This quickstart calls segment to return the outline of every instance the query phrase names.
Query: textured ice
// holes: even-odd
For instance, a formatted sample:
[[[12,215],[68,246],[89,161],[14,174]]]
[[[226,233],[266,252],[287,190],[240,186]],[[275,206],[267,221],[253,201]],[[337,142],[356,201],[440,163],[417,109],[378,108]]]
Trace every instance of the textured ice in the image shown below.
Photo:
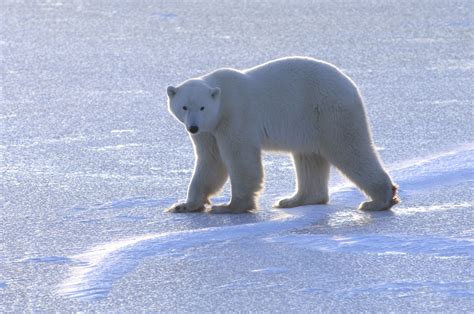
[[[0,171],[1,175],[0,312],[222,312],[237,311],[282,312],[467,312],[474,308],[474,145],[472,76],[474,65],[472,53],[473,9],[470,0],[438,1],[229,1],[20,1],[0,1],[0,61],[3,81],[0,97]],[[162,211],[185,196],[193,164],[192,148],[185,131],[166,111],[166,86],[220,67],[250,67],[281,56],[306,55],[334,63],[352,77],[363,93],[377,148],[391,175],[400,186],[401,203],[388,212],[368,213],[355,210],[365,197],[335,171],[331,172],[331,204],[275,211],[270,204],[295,190],[291,159],[283,155],[264,155],[266,184],[261,196],[259,213],[252,215],[169,214]],[[213,202],[226,202],[230,195],[228,185]]]
[[[147,234],[139,237],[115,241],[95,247],[85,252],[69,258],[76,261],[69,276],[59,287],[59,293],[66,296],[83,298],[101,298],[106,297],[114,282],[134,269],[142,259],[154,255],[172,255],[192,248],[217,242],[234,241],[244,238],[259,239],[274,243],[281,243],[307,249],[322,251],[364,254],[370,253],[385,254],[429,254],[442,257],[457,257],[474,259],[474,236],[460,237],[419,236],[390,234],[306,234],[272,235],[304,228],[327,216],[330,227],[353,222],[364,223],[364,219],[369,219],[367,214],[358,211],[342,212],[335,210],[334,205],[327,206],[304,206],[298,209],[280,210],[276,216],[266,221],[236,225],[215,227],[157,234]],[[398,182],[406,188],[400,191],[402,197],[409,195],[411,191],[418,192],[428,187],[434,188],[438,185],[454,184],[474,178],[468,176],[474,169],[474,147],[462,147],[457,151],[453,151],[421,160],[415,160],[410,164],[405,164],[392,171]],[[443,204],[421,207],[410,207],[392,210],[394,214],[401,215],[437,211],[441,209],[468,209],[472,207],[467,203],[459,204]],[[332,195],[339,206],[352,205],[353,199],[357,199],[355,189],[341,186]],[[269,268],[254,270],[254,272],[277,273],[280,268]],[[457,175],[447,183],[441,179],[445,173]],[[137,201],[136,205],[142,205],[142,199],[131,200]],[[130,199],[123,204],[130,204]]]

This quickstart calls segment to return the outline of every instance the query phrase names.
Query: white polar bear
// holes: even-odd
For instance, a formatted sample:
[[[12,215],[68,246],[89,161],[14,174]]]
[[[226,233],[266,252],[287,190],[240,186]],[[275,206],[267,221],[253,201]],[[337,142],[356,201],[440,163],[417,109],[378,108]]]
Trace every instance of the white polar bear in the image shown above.
[[[220,69],[201,77],[188,80],[177,87],[167,87],[169,111],[189,130],[196,156],[195,168],[185,203],[174,205],[168,210],[174,212],[186,212],[203,211],[211,196],[219,191],[230,176],[232,196],[229,204],[211,207],[211,212],[224,213],[238,213],[256,210],[256,197],[262,186],[263,175],[261,150],[274,150],[291,152],[296,170],[297,190],[293,196],[279,201],[275,207],[292,207],[310,204],[324,204],[328,202],[328,183],[330,163],[335,166],[372,199],[361,204],[359,210],[386,210],[398,202],[396,187],[384,170],[374,149],[363,103],[358,90],[354,83],[333,65],[310,58],[290,57],[275,60],[246,70]]]

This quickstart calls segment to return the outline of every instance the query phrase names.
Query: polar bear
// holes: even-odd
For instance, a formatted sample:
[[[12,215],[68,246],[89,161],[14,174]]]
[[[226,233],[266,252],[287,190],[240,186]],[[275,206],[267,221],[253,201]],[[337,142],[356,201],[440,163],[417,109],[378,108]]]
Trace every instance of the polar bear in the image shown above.
[[[296,172],[297,190],[295,194],[276,203],[275,207],[285,208],[313,204],[324,204],[328,202],[328,183],[330,164],[336,167],[362,190],[371,200],[361,203],[359,210],[385,210],[397,203],[396,186],[384,170],[373,145],[364,106],[357,87],[345,74],[329,63],[305,57],[289,57],[271,61],[246,70],[220,69],[204,76],[188,80],[177,87],[169,86],[167,90],[169,111],[186,127],[193,143],[196,159],[194,171],[188,190],[186,203],[174,205],[167,210],[174,212],[189,212],[204,211],[210,196],[218,192],[230,176],[232,197],[229,204],[212,206],[210,211],[216,213],[239,213],[257,210],[256,198],[262,186],[263,174],[261,155],[262,150],[291,152]]]

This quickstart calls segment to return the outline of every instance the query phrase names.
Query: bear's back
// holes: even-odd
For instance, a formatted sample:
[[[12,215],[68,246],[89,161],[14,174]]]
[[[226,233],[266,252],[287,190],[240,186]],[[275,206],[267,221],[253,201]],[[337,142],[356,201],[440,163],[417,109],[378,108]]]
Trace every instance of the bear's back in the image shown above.
[[[278,98],[284,103],[295,102],[301,104],[306,102],[303,100],[312,99],[312,104],[319,104],[325,106],[349,106],[354,105],[359,106],[359,92],[354,82],[334,65],[326,62],[306,57],[289,57],[287,58],[277,59],[249,69],[242,71],[259,91],[263,91]]]
[[[242,72],[252,77],[260,78],[269,77],[282,77],[282,76],[295,78],[295,76],[302,77],[302,75],[314,77],[315,75],[326,76],[330,73],[337,71],[337,68],[328,63],[307,57],[288,57],[270,61],[266,63],[245,70]]]

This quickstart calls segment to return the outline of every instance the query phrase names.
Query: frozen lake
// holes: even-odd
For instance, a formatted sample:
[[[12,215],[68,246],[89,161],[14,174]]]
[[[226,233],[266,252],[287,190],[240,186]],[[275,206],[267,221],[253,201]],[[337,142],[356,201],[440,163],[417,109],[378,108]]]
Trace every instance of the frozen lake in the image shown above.
[[[474,10],[473,1],[324,1],[111,1],[55,0],[21,1],[5,0],[0,3],[2,92],[0,99],[0,165],[2,181],[0,239],[0,312],[103,311],[113,312],[174,311],[187,312],[218,311],[396,311],[467,311],[474,308],[474,134],[473,130]],[[402,203],[387,212],[368,213],[355,210],[363,196],[333,169],[330,205],[278,210],[270,208],[275,200],[294,191],[294,178],[291,161],[286,155],[265,155],[266,180],[257,215],[170,214],[162,211],[185,196],[194,161],[192,146],[183,127],[166,110],[166,87],[221,67],[247,68],[281,56],[308,55],[338,65],[358,84],[365,99],[375,142],[390,174],[399,185]],[[229,197],[228,186],[215,201],[226,201]]]

